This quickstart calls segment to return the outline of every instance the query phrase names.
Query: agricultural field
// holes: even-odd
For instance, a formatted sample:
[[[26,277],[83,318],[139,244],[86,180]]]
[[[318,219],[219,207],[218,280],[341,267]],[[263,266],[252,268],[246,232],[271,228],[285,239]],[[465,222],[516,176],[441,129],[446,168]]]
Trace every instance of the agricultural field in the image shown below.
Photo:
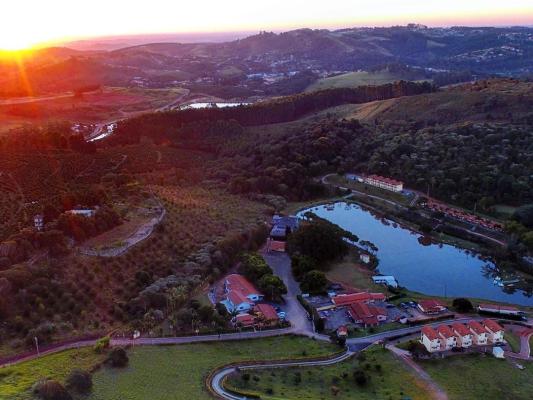
[[[35,382],[41,379],[50,378],[64,382],[65,379],[73,369],[80,369],[88,371],[104,360],[104,355],[100,354],[96,354],[92,348],[85,348],[83,349],[66,351],[5,368],[0,370],[0,398],[12,400],[24,400],[33,398],[30,393],[31,388]]]
[[[400,73],[391,72],[387,70],[383,70],[377,72],[357,71],[320,79],[309,86],[305,91],[316,91],[335,88],[354,87],[368,85],[382,85],[404,79],[406,78]]]
[[[520,370],[514,365],[515,361],[511,360],[502,360],[494,358],[489,355],[474,354],[470,355],[449,357],[444,359],[422,361],[418,362],[448,394],[450,400],[502,399],[529,400],[533,391],[533,369],[529,363],[516,360],[525,366],[525,370]],[[468,384],[465,384],[465,377],[468,377]]]
[[[321,367],[296,368],[255,371],[251,371],[249,379],[242,373],[233,374],[227,382],[227,387],[250,395],[256,395],[265,400],[290,399],[294,400],[329,399],[405,399],[409,398],[415,400],[431,399],[431,396],[409,371],[386,350],[378,347],[364,352],[364,358],[350,360],[333,366]],[[364,371],[365,382],[356,383],[354,371]]]
[[[93,375],[94,386],[93,393],[87,400],[142,400],[146,399],[157,400],[188,400],[192,399],[199,400],[212,398],[204,386],[207,375],[216,368],[232,362],[254,360],[274,360],[326,356],[338,350],[335,346],[299,337],[277,337],[273,338],[235,342],[197,344],[157,347],[137,347],[129,351],[129,366],[121,370],[102,368]]]

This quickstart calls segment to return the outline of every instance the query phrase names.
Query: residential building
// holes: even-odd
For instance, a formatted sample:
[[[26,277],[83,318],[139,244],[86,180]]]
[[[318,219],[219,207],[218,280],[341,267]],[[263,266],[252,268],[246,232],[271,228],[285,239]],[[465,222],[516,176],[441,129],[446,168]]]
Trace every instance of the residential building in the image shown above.
[[[34,216],[34,224],[35,228],[39,231],[42,231],[44,228],[44,216],[40,214]]]
[[[272,228],[270,234],[270,238],[274,240],[280,241],[284,241],[287,239],[287,235],[294,231],[298,229],[299,223],[299,219],[295,216],[284,216],[274,215],[272,221]]]
[[[467,325],[472,333],[473,335],[473,343],[476,345],[480,345],[480,346],[489,344],[488,343],[488,332],[479,322],[475,321],[470,321]]]
[[[421,342],[425,347],[429,353],[433,353],[441,351],[443,339],[442,340],[440,336],[435,329],[430,326],[424,326],[421,331]]]
[[[439,313],[447,310],[446,306],[441,303],[441,302],[437,300],[430,299],[428,300],[420,300],[417,306],[420,311],[426,314],[432,315],[433,314],[437,314]]]
[[[497,314],[518,316],[524,313],[517,308],[512,306],[499,305],[487,304],[480,304],[478,307],[478,311],[481,312]]]
[[[342,325],[337,328],[337,337],[342,338],[342,337],[346,338],[348,335],[348,330],[346,326],[344,325]]]
[[[82,216],[88,218],[95,216],[96,210],[90,209],[73,209],[71,210],[66,211],[67,214]]]
[[[488,338],[491,344],[492,343],[499,343],[503,342],[504,338],[504,330],[496,321],[489,319],[485,319],[482,323],[485,328],[488,332]]]
[[[442,350],[450,350],[453,348],[458,346],[457,336],[454,332],[449,326],[445,325],[439,325],[436,330],[438,334],[442,340]]]
[[[269,304],[258,304],[254,306],[254,311],[259,320],[265,323],[270,324],[274,324],[279,321],[279,317],[274,307]]]
[[[403,182],[393,179],[376,175],[371,175],[364,178],[364,183],[387,190],[395,192],[401,192],[403,189]]]
[[[360,255],[360,259],[363,263],[368,264],[369,264],[371,259],[369,254],[363,253],[361,254]]]
[[[239,314],[234,317],[232,321],[234,326],[246,327],[250,327],[255,325],[256,321],[255,322],[255,317],[249,314]]]
[[[233,313],[237,312],[239,313],[251,311],[256,302],[262,300],[264,296],[245,278],[241,275],[236,274],[232,274],[227,276],[223,286],[227,297],[221,302],[226,308],[229,313]]]
[[[377,301],[385,301],[386,297],[383,293],[379,293],[357,292],[359,293],[341,294],[337,295],[332,298],[332,302],[337,306],[347,306],[353,303],[359,302],[370,303]]]
[[[385,309],[361,302],[356,302],[349,305],[348,312],[350,316],[351,316],[355,323],[361,324],[365,327],[373,326],[377,326],[380,322],[384,322],[387,318],[387,313]]]
[[[396,288],[399,286],[397,281],[394,276],[378,275],[372,277],[372,280],[377,284],[381,284]]]
[[[457,336],[457,343],[458,347],[467,348],[472,346],[473,340],[473,335],[469,328],[465,325],[461,323],[453,323],[451,327],[454,332]]]

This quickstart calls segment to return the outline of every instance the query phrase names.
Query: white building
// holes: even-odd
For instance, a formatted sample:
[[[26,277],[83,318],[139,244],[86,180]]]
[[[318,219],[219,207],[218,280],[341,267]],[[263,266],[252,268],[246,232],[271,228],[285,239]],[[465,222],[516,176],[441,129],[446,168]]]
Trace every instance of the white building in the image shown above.
[[[500,359],[504,359],[505,357],[504,351],[501,347],[497,347],[497,346],[493,348],[493,356]]]
[[[381,284],[396,288],[398,287],[398,283],[394,276],[381,275],[377,275],[372,277],[373,282],[377,284]]]
[[[473,337],[472,333],[469,328],[465,325],[461,323],[455,323],[451,325],[454,332],[457,336],[457,343],[458,347],[468,348],[468,347],[472,346],[473,341]]]
[[[389,178],[376,175],[369,175],[364,178],[364,183],[383,189],[388,190],[395,192],[401,192],[403,189],[403,182],[399,181]]]
[[[421,342],[425,347],[429,353],[439,352],[443,346],[443,342],[439,334],[430,326],[423,326],[421,333]]]
[[[96,212],[96,210],[88,209],[73,209],[66,212],[67,213],[69,214],[81,216],[89,218],[94,216]]]
[[[360,254],[360,260],[366,264],[370,263],[370,255],[365,253],[361,253],[363,254]]]
[[[450,327],[446,325],[441,325],[439,326],[438,326],[436,331],[442,340],[442,350],[450,350],[457,346],[457,338],[455,334],[451,328],[450,330]]]
[[[491,343],[499,343],[503,342],[504,338],[504,330],[496,321],[489,319],[487,319],[483,321],[483,325],[488,332],[488,338]]]
[[[469,328],[473,335],[473,343],[477,345],[483,346],[488,344],[488,332],[479,322],[475,321],[471,321],[467,324]]]
[[[44,228],[44,216],[40,214],[34,216],[34,224],[35,228],[39,231],[42,231]]]

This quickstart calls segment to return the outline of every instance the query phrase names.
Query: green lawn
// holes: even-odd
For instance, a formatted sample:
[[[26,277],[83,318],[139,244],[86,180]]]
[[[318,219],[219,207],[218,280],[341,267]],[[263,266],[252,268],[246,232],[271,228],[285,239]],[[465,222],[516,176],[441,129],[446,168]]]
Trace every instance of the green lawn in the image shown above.
[[[228,363],[245,360],[268,360],[317,356],[324,356],[339,350],[338,346],[299,337],[277,337],[250,341],[196,344],[175,346],[153,346],[138,347],[129,351],[130,361],[129,366],[122,370],[103,368],[94,374],[94,390],[88,400],[178,400],[182,399],[187,400],[207,399],[211,398],[204,386],[204,380],[213,369]]]
[[[66,351],[23,363],[0,370],[0,399],[18,400],[31,398],[30,389],[35,382],[43,378],[52,378],[63,382],[72,369],[78,368],[85,370],[89,370],[103,360],[104,356],[96,354],[91,347],[78,350],[72,350]]]
[[[263,399],[273,400],[278,399],[306,400],[323,399],[399,399],[410,398],[414,400],[429,399],[430,395],[417,382],[410,372],[386,350],[378,347],[365,352],[367,360],[361,361],[353,359],[332,366],[322,367],[297,368],[256,371],[250,371],[251,378],[247,383],[240,374],[233,374],[225,384],[231,389],[241,390],[246,393],[259,395]],[[356,369],[363,369],[370,377],[370,381],[364,386],[357,385],[354,380],[353,373]],[[336,396],[332,393],[337,387],[339,391]],[[376,365],[380,365],[381,371],[376,370]]]
[[[510,331],[506,331],[508,332],[505,332],[505,339],[508,343],[512,350],[512,351],[517,353],[520,352],[520,338],[514,333]]]
[[[511,361],[496,359],[489,355],[472,354],[463,356],[455,356],[444,359],[420,361],[420,364],[449,395],[450,400],[477,400],[481,399],[490,400],[501,400],[506,399],[511,400],[531,400],[533,391],[533,364],[525,362],[519,362],[525,366],[525,370],[518,370]]]

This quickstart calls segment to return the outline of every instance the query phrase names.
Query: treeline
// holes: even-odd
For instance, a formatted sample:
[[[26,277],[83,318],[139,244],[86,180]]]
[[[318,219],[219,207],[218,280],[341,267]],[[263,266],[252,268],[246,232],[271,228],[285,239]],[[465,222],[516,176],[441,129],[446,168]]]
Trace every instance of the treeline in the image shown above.
[[[428,82],[420,83],[401,81],[395,83],[378,86],[364,86],[356,88],[339,88],[310,93],[304,93],[252,105],[226,108],[191,109],[187,110],[150,114],[119,122],[115,134],[109,137],[105,142],[110,145],[138,142],[142,136],[153,137],[158,140],[162,140],[167,130],[197,121],[208,121],[233,120],[243,126],[253,126],[286,122],[298,119],[308,114],[344,104],[355,103],[364,103],[373,101],[432,92],[436,89]]]
[[[96,153],[96,145],[92,142],[87,142],[82,134],[72,132],[71,127],[69,123],[50,123],[42,127],[34,126],[28,126],[12,131],[7,135],[0,136],[0,151],[23,151],[62,150],[70,150],[83,153]]]

